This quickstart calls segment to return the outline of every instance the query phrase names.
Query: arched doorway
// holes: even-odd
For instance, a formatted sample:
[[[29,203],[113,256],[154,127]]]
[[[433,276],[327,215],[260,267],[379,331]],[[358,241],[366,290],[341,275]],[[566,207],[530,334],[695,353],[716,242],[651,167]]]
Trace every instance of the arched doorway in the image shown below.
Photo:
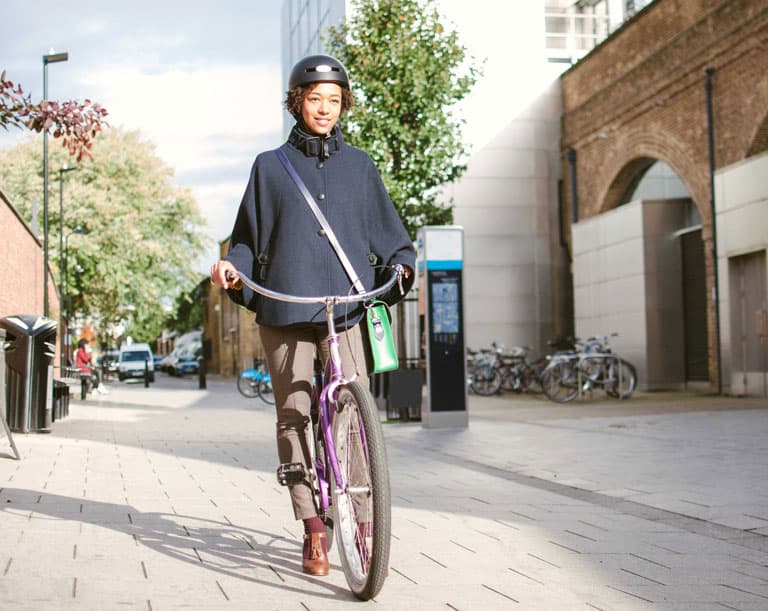
[[[686,186],[673,169],[665,161],[655,160],[631,182],[632,190],[627,191],[627,202],[643,200],[686,200],[680,226],[672,234],[679,244],[681,266],[680,271],[682,307],[684,378],[686,385],[708,381],[707,302],[705,259],[701,216]]]
[[[635,364],[639,374],[641,388],[652,390],[683,388],[698,383],[708,384],[708,339],[705,254],[700,213],[685,184],[670,166],[662,160],[649,157],[637,157],[626,162],[616,173],[611,185],[613,206],[573,226],[574,250],[574,272],[576,333],[580,336],[601,335],[612,332],[619,332],[613,346]]]

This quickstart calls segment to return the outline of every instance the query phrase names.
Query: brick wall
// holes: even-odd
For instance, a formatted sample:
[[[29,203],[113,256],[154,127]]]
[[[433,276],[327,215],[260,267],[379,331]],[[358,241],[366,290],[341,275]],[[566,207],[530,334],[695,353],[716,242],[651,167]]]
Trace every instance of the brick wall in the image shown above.
[[[0,239],[0,318],[16,314],[43,314],[43,258],[42,241],[37,238],[4,193],[0,189],[0,225],[2,232]],[[59,309],[59,298],[54,279],[49,268],[48,279],[48,292],[50,316],[58,321]]]
[[[240,369],[252,367],[254,357],[263,359],[264,355],[258,333],[258,326],[255,321],[255,314],[234,304],[222,289],[209,283],[203,298],[203,339],[210,342],[211,352],[208,362],[208,370],[226,376],[235,376]],[[220,244],[220,256],[224,256],[228,249],[228,240]]]
[[[564,152],[569,148],[576,150],[577,192],[580,219],[614,208],[641,171],[653,160],[662,160],[670,165],[684,182],[698,208],[703,221],[708,290],[714,287],[713,244],[712,240],[709,159],[704,69],[712,68],[715,159],[717,169],[768,149],[768,4],[763,0],[658,0],[626,24],[562,76],[563,107],[562,140],[564,177],[570,174]],[[717,385],[715,313],[710,299],[708,320],[711,385]]]

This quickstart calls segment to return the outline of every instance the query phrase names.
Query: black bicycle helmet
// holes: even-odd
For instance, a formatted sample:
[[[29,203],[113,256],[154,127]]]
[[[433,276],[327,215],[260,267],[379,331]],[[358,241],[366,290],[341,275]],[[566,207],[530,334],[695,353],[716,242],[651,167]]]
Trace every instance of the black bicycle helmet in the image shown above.
[[[325,82],[329,82],[338,84],[346,89],[350,89],[349,79],[346,69],[340,61],[328,55],[312,55],[299,60],[292,69],[289,78],[289,90],[293,89],[298,86],[304,86],[316,83]]]

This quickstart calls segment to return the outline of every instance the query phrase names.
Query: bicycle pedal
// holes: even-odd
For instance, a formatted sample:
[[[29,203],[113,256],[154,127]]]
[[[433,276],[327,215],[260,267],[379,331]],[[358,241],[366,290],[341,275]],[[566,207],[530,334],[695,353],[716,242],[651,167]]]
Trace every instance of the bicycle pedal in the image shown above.
[[[301,483],[305,480],[305,473],[304,466],[300,463],[283,463],[277,469],[277,480],[279,484],[284,486],[293,485]]]

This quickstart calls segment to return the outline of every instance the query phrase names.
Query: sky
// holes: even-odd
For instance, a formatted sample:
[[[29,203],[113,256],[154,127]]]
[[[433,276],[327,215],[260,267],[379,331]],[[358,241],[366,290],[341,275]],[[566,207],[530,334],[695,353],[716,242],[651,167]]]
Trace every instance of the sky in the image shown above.
[[[81,0],[69,3],[56,0],[2,0],[3,18],[0,22],[0,67],[14,83],[19,83],[35,102],[42,98],[42,57],[52,49],[70,54],[67,62],[48,65],[48,98],[57,100],[89,98],[107,107],[109,125],[140,131],[143,138],[153,143],[162,162],[175,171],[175,185],[190,187],[206,222],[205,232],[210,236],[210,248],[194,267],[205,273],[218,254],[218,241],[228,237],[256,153],[280,145],[282,137],[280,42],[280,0],[132,0],[128,2]],[[0,147],[6,148],[28,136],[24,130],[12,128],[7,132],[0,131]]]
[[[218,257],[218,242],[228,237],[254,159],[257,153],[279,146],[283,139],[281,97],[281,0],[131,0],[127,2],[84,0],[67,4],[56,0],[2,0],[3,18],[0,22],[0,64],[11,81],[20,83],[35,102],[42,98],[42,56],[51,50],[70,53],[68,62],[48,65],[48,93],[50,99],[91,99],[108,108],[110,125],[138,131],[153,144],[164,164],[175,170],[175,184],[191,188],[204,218],[211,246],[194,266],[204,274]],[[437,0],[450,28],[458,30],[461,43],[483,69],[483,75],[458,111],[465,118],[464,139],[472,152],[491,140],[555,75],[543,59],[543,0],[508,2],[500,0]],[[22,129],[0,134],[0,147],[11,146],[27,135]],[[486,19],[491,8],[496,19]]]

